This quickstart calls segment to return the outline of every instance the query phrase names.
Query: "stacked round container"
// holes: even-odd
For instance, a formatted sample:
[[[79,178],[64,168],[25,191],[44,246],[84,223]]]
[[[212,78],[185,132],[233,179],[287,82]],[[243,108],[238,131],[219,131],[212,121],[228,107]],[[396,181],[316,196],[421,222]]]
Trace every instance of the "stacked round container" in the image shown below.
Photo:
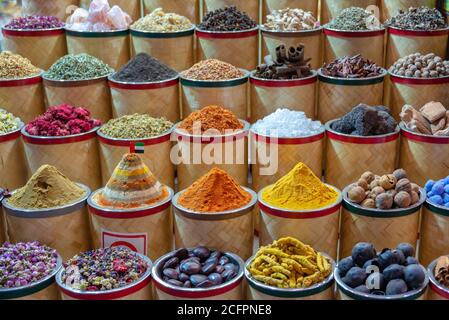
[[[193,24],[199,23],[200,19],[200,11],[199,6],[200,0],[172,0],[168,1],[164,0],[143,0],[144,8],[144,13],[147,14],[158,8],[163,8],[165,12],[172,12],[187,17]]]
[[[421,208],[426,198],[426,193],[422,188],[420,191],[420,201],[408,208],[385,210],[366,208],[351,202],[348,197],[348,193],[350,185],[343,190],[343,207],[341,220],[340,249],[340,257],[345,257],[351,255],[352,249],[358,242],[369,242],[378,248],[389,248],[394,247],[399,243],[409,243],[416,248],[419,230],[420,214]]]
[[[61,269],[56,276],[56,280],[63,300],[152,300],[151,270],[152,268],[152,261],[147,257],[140,254],[136,254],[147,263],[148,267],[147,271],[142,276],[139,280],[121,288],[102,291],[83,291],[75,289],[62,282],[62,274],[65,269]]]
[[[49,164],[55,166],[72,180],[81,182],[93,189],[99,188],[101,184],[97,134],[98,127],[88,132],[74,135],[50,137],[42,136],[35,136],[31,135],[23,128],[21,132],[23,141],[27,166],[29,175],[38,170],[42,165]]]
[[[162,62],[173,69],[179,71],[185,70],[191,67],[194,63],[194,33],[195,27],[192,27],[191,29],[173,32],[155,32],[143,31],[132,29],[130,31],[131,35],[132,51],[134,55],[141,53],[146,53]]]
[[[65,32],[63,27],[59,28],[39,30],[9,29],[4,26],[2,29],[4,50],[13,52],[27,58],[37,67],[46,70],[58,59],[67,54],[67,48],[65,36]]]
[[[322,46],[322,37],[323,31],[322,27],[315,28],[317,29],[296,31],[275,31],[266,29],[261,25],[261,32],[263,44],[262,45],[262,56],[271,55],[274,59],[276,56],[276,48],[281,45],[285,45],[285,47],[297,47],[300,43],[305,46],[306,58],[313,58],[310,62],[312,69],[317,70],[322,66],[323,59],[321,50]]]
[[[61,255],[64,260],[72,257],[79,252],[89,250],[91,246],[88,217],[86,205],[90,193],[90,189],[83,185],[78,185],[85,190],[85,195],[74,203],[66,205],[61,207],[45,209],[29,209],[17,208],[8,203],[8,199],[4,199],[2,203],[6,221],[9,239],[12,243],[21,242],[38,241],[55,249]]]
[[[325,37],[324,46],[324,61],[329,62],[334,60],[337,58],[345,56],[352,56],[360,54],[364,57],[374,62],[380,66],[384,66],[384,40],[385,28],[381,28],[377,30],[367,30],[347,31],[332,29],[324,26],[324,33]]]
[[[383,100],[383,87],[384,79],[387,74],[386,70],[380,75],[375,77],[367,78],[353,79],[339,78],[323,75],[321,68],[318,72],[319,85],[318,104],[318,119],[323,123],[340,118],[352,110],[352,108],[362,102],[368,105],[381,105]]]
[[[113,74],[108,79],[108,83],[110,88],[112,101],[112,113],[114,118],[137,113],[142,114],[149,114],[155,118],[164,117],[168,120],[175,123],[180,120],[179,91],[179,76],[165,80],[153,82],[122,82],[113,79]]]
[[[227,6],[236,6],[238,10],[246,13],[252,19],[257,22],[259,21],[259,0],[203,0],[203,15],[207,14],[208,12],[217,10],[223,8]]]
[[[163,281],[162,268],[166,261],[172,257],[173,253],[168,254],[158,259],[155,263],[152,272],[154,291],[154,298],[157,300],[242,300],[245,298],[243,276],[244,278],[244,262],[240,257],[232,253],[227,252],[223,254],[231,260],[234,263],[238,265],[239,269],[236,277],[230,281],[221,285],[209,288],[184,288],[175,286]]]
[[[356,136],[340,133],[332,130],[331,125],[336,120],[326,123],[327,146],[326,151],[326,158],[325,181],[330,184],[342,189],[351,183],[358,180],[361,175],[366,171],[370,171],[376,174],[384,172],[393,172],[396,167],[397,154],[400,138],[399,127],[395,132],[379,136]]]
[[[265,203],[261,197],[266,188],[262,189],[259,193],[258,198],[258,203],[261,215],[259,236],[260,236],[259,245],[263,246],[271,243],[275,240],[284,237],[290,237],[299,238],[303,241],[319,251],[328,253],[333,258],[337,258],[337,247],[339,228],[340,213],[342,198],[340,190],[331,186],[339,195],[338,200],[330,206],[314,210],[292,210],[277,208]]]
[[[382,17],[381,21],[385,21],[389,19],[397,14],[399,10],[406,10],[411,7],[419,7],[423,6],[431,8],[435,8],[437,0],[380,0],[381,7]]]
[[[124,154],[130,152],[130,146],[135,143],[144,143],[145,147],[145,153],[141,155],[143,162],[147,164],[150,170],[158,177],[160,177],[161,183],[162,183],[172,188],[174,187],[174,167],[170,158],[170,154],[172,145],[170,140],[171,138],[172,131],[171,129],[160,135],[154,137],[143,139],[118,139],[107,137],[100,131],[98,131],[98,138],[100,146],[100,158],[102,181],[103,186],[107,183],[115,168],[122,158]]]
[[[66,28],[66,34],[68,53],[71,54],[77,54],[86,53],[99,59],[114,69],[118,69],[128,62],[130,58],[130,46],[129,29],[99,32],[79,31],[71,30]]]
[[[165,199],[153,205],[130,209],[122,209],[106,208],[99,205],[93,200],[96,195],[104,189],[94,192],[88,200],[88,207],[90,215],[91,229],[93,244],[94,248],[106,248],[116,243],[121,243],[126,244],[134,251],[147,256],[153,260],[172,250],[173,244],[173,226],[170,207],[173,194],[173,190],[168,187],[169,196]]]
[[[319,283],[307,288],[295,289],[286,289],[269,286],[254,279],[248,270],[248,268],[254,259],[254,255],[246,262],[245,271],[245,277],[248,283],[247,296],[248,300],[333,300],[334,296],[333,289],[334,291],[334,277],[332,272],[326,279]],[[325,255],[324,256],[329,259],[332,266],[333,271],[336,263],[329,256]]]
[[[75,106],[80,106],[88,109],[91,113],[92,118],[98,119],[105,122],[112,118],[111,103],[111,96],[108,84],[108,76],[105,76],[92,79],[80,80],[54,80],[47,78],[44,73],[44,84],[47,106],[48,107],[63,104],[69,104]]]
[[[248,30],[236,31],[207,31],[196,28],[197,46],[197,55],[196,57],[198,61],[208,59],[217,59],[231,64],[237,67],[249,70],[254,70],[258,64],[259,32],[259,26]]]
[[[438,259],[435,259],[429,266],[427,270],[428,275],[430,280],[428,293],[427,296],[427,300],[449,300],[449,288],[444,286],[437,281],[435,277],[435,269]]]
[[[313,12],[312,13],[314,17],[318,18],[318,14],[319,0],[262,0],[262,19],[263,19],[262,23],[266,22],[266,16],[274,10],[279,10],[287,8],[299,8],[305,11]]]
[[[79,0],[60,0],[56,1],[40,0],[22,0],[22,16],[33,15],[55,16],[59,19],[64,21],[73,10],[76,9],[79,4]]]
[[[7,80],[6,79],[0,80],[0,106],[8,111],[12,113],[26,123],[33,120],[34,118],[43,113],[45,109],[44,94],[42,83],[42,74],[25,78]]]
[[[424,55],[429,53],[433,53],[441,57],[445,57],[448,43],[449,27],[444,29],[427,31],[411,30],[405,30],[392,27],[387,28],[388,37],[386,57],[386,65],[389,66],[393,65],[397,60],[404,57],[418,52]]]
[[[58,256],[57,264],[54,270],[47,276],[37,281],[27,285],[15,288],[0,288],[0,300],[59,300],[60,298],[59,292],[55,280],[55,276],[60,270],[62,266],[62,260],[60,256]]]
[[[321,23],[325,24],[329,22],[334,18],[339,15],[342,10],[351,7],[357,7],[373,9],[377,7],[377,16],[381,16],[380,15],[378,4],[378,0],[321,0]]]
[[[234,210],[221,212],[195,212],[183,207],[178,201],[184,190],[175,195],[172,202],[173,203],[175,224],[175,248],[181,248],[203,246],[214,248],[221,251],[231,251],[244,259],[248,258],[252,255],[254,234],[253,208],[257,201],[257,196],[255,192],[247,188],[244,189],[250,193],[252,198],[250,202],[243,207]]]
[[[308,118],[315,119],[315,113],[317,90],[317,81],[318,79],[316,71],[312,71],[311,75],[305,78],[289,80],[270,80],[258,78],[251,74],[250,78],[251,116],[251,122],[253,123],[263,118],[276,111],[279,106],[287,107],[291,110],[302,111],[306,114]]]
[[[206,80],[197,80],[185,78],[182,74],[180,80],[181,84],[182,110],[182,118],[185,118],[193,112],[198,110],[206,106],[211,105],[225,106],[229,110],[233,112],[239,119],[247,119],[248,115],[248,96],[247,98],[249,71],[241,70],[245,73],[242,77],[229,80],[218,80],[214,81]]]

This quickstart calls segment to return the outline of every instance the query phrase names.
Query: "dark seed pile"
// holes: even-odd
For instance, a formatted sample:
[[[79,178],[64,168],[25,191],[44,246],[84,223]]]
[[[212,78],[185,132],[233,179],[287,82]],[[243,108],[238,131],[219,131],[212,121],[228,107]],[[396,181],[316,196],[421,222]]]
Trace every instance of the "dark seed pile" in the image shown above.
[[[412,7],[407,10],[402,10],[395,16],[386,22],[387,25],[398,28],[402,29],[413,30],[426,30],[424,31],[442,29],[447,27],[446,21],[441,12],[434,8],[423,7],[415,8]]]
[[[231,7],[226,7],[213,11],[208,12],[204,17],[202,23],[198,25],[199,30],[216,31],[237,31],[248,30],[256,27],[257,23],[253,20],[245,13],[240,11],[234,6],[229,6]]]

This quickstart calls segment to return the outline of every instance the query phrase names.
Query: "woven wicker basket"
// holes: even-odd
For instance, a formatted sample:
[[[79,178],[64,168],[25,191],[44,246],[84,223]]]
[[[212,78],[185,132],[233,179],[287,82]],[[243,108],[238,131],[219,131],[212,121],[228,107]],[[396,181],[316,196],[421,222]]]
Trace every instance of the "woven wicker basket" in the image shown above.
[[[436,0],[380,0],[382,16],[382,22],[387,20],[394,16],[396,16],[399,10],[406,10],[411,7],[418,7],[425,6],[431,8],[436,8]]]
[[[406,170],[409,176],[410,180],[422,186],[430,179],[438,180],[449,175],[449,162],[446,155],[449,153],[449,137],[427,136],[409,131],[402,122],[400,125],[402,138],[401,140],[400,157],[399,161],[400,167]]]
[[[365,79],[350,79],[338,78],[326,76],[319,69],[318,74],[319,83],[318,104],[318,119],[323,123],[340,118],[352,110],[352,108],[362,102],[369,105],[381,105],[383,100],[383,85],[384,79],[387,73],[385,69],[383,74],[379,76]]]
[[[165,12],[173,12],[186,17],[193,23],[196,24],[200,22],[200,0],[169,0],[171,1],[163,0],[143,0],[144,6],[144,10],[145,14],[149,14],[154,10],[158,8],[163,8]]]
[[[140,53],[146,53],[164,63],[175,70],[180,71],[186,70],[194,64],[194,26],[191,29],[183,31],[173,32],[145,32],[131,29],[131,39],[133,55]]]
[[[114,5],[118,5],[122,10],[128,14],[129,14],[133,21],[134,21],[138,20],[141,16],[141,0],[108,0],[110,7],[113,7]],[[91,0],[80,0],[80,6],[84,8],[88,9],[91,2]]]
[[[27,123],[33,120],[39,115],[43,113],[45,109],[44,96],[44,92],[42,84],[42,77],[40,75],[27,78],[14,80],[0,80],[0,106],[8,111],[12,113],[26,123]]]
[[[426,198],[426,193],[422,188],[420,201],[409,208],[388,210],[383,210],[364,208],[351,202],[347,195],[349,186],[343,190],[343,207],[341,219],[340,250],[339,257],[345,257],[351,255],[352,249],[358,242],[369,242],[373,244],[375,248],[394,248],[400,243],[409,243],[416,248],[419,230],[420,210]]]
[[[174,134],[177,138],[177,154],[179,158],[176,161],[177,166],[178,190],[183,190],[187,188],[194,182],[215,167],[222,169],[235,178],[240,185],[247,186],[248,182],[248,139],[249,123],[241,121],[244,125],[244,129],[231,134],[215,136],[211,137],[189,134],[184,130],[175,129]],[[206,162],[204,156],[210,157]]]
[[[276,58],[276,48],[281,45],[285,45],[287,47],[295,47],[302,43],[306,49],[306,58],[313,58],[310,62],[312,69],[317,70],[323,65],[322,42],[322,27],[316,28],[318,29],[286,32],[270,31],[261,26],[262,44],[262,58],[269,54],[274,58]]]
[[[102,122],[106,122],[112,117],[111,104],[111,96],[108,84],[107,76],[94,79],[82,80],[52,80],[45,77],[44,74],[44,85],[47,107],[63,104],[69,104],[75,106],[80,106],[88,109],[91,113],[92,118],[101,120]]]
[[[62,28],[43,30],[16,30],[4,28],[2,29],[4,50],[13,52],[27,58],[37,67],[46,70],[56,61],[63,56],[67,54],[67,48],[64,29]]]
[[[188,79],[182,76],[180,80],[181,84],[181,106],[182,120],[192,113],[208,105],[217,105],[222,106],[231,111],[240,119],[247,119],[249,115],[248,104],[248,82],[249,72],[242,70],[246,74],[240,78],[231,80],[211,81],[194,80]]]
[[[252,210],[257,201],[257,197],[256,193],[249,189],[245,188],[251,195],[252,199],[248,204],[241,208],[230,211],[223,212],[201,213],[191,211],[181,206],[178,201],[182,191],[175,195],[172,202],[174,209],[175,231],[175,248],[182,248],[204,246],[222,251],[231,251],[244,259],[248,259],[252,255],[254,234],[254,227]]]
[[[77,31],[66,29],[66,35],[68,54],[77,54],[86,53],[98,58],[115,70],[117,70],[127,63],[130,58],[130,42],[129,29],[104,32],[91,32]]]
[[[239,31],[220,32],[214,31],[204,31],[197,28],[195,33],[197,38],[197,52],[196,59],[199,61],[207,59],[217,59],[231,64],[237,67],[249,70],[254,70],[258,64],[259,34],[259,27],[254,28],[249,30]]]
[[[23,145],[20,136],[21,136],[20,132],[23,126],[22,127],[13,132],[1,135],[0,136],[0,184],[1,188],[12,190],[23,186],[27,180],[27,176],[26,163],[23,150]]]
[[[329,63],[337,58],[345,56],[352,56],[360,54],[365,58],[373,61],[380,66],[384,66],[384,41],[385,29],[383,28],[378,30],[358,31],[345,31],[330,29],[325,26],[324,29],[324,61]]]
[[[260,226],[260,237],[259,246],[265,246],[282,237],[292,237],[300,239],[314,248],[319,251],[328,253],[334,260],[337,256],[337,249],[341,203],[342,200],[340,191],[332,186],[339,194],[337,202],[325,208],[305,211],[297,211],[275,208],[267,204],[263,201],[261,196],[264,192],[265,188],[260,191],[258,197],[258,203],[261,215]]]
[[[93,200],[94,196],[103,190],[95,191],[88,200],[88,207],[90,215],[91,231],[94,248],[105,248],[117,245],[126,246],[134,251],[147,256],[153,260],[169,252],[173,249],[173,227],[171,213],[171,199],[173,196],[173,191],[170,187],[168,198],[158,203],[148,207],[128,210],[122,210],[105,208],[97,205]]]
[[[179,78],[177,77],[162,81],[154,82],[136,83],[122,82],[114,80],[111,75],[108,82],[110,88],[112,100],[112,112],[114,118],[137,113],[142,114],[148,114],[153,117],[163,117],[170,121],[175,123],[180,120],[179,85]]]
[[[105,185],[111,176],[115,168],[122,158],[124,154],[129,152],[131,144],[138,142],[143,142],[145,145],[145,153],[141,155],[142,159],[156,177],[160,178],[160,182],[172,188],[174,187],[174,167],[170,157],[171,147],[172,145],[170,140],[172,132],[172,130],[170,130],[158,136],[146,139],[129,140],[108,138],[100,131],[98,131],[98,138],[100,146],[100,159],[102,179],[102,184]]]
[[[136,253],[142,259],[147,263],[148,267],[146,271],[139,280],[124,287],[106,291],[82,291],[74,289],[66,285],[62,280],[62,274],[65,269],[61,269],[56,276],[56,282],[59,288],[63,300],[152,300],[152,292],[151,275],[152,263],[150,259],[143,255]]]
[[[379,0],[321,0],[321,18],[320,20],[323,25],[329,22],[334,18],[339,15],[342,10],[351,7],[357,7],[366,8],[369,6],[379,6]]]
[[[2,201],[3,209],[5,214],[9,239],[12,243],[21,242],[38,241],[53,248],[66,260],[81,252],[91,249],[91,243],[86,202],[90,194],[90,189],[84,185],[80,185],[86,192],[85,196],[76,202],[62,207],[47,209],[33,209],[29,210],[12,207],[8,202],[8,198]]]
[[[326,152],[326,158],[325,181],[330,184],[342,189],[348,185],[357,181],[364,172],[369,171],[379,174],[392,172],[396,169],[397,152],[399,145],[399,128],[394,132],[386,135],[365,137],[361,136],[354,136],[340,133],[331,129],[331,124],[335,121],[331,121],[326,124],[327,145]]]
[[[334,283],[333,272],[325,280],[308,288],[298,289],[282,289],[266,285],[254,279],[248,270],[248,269],[254,258],[254,256],[247,260],[245,267],[245,278],[248,283],[247,292],[247,299],[250,300],[321,300],[333,300],[334,296]],[[335,266],[335,263],[332,258],[324,254],[330,261],[333,270]]]
[[[443,256],[449,252],[449,237],[448,233],[449,227],[449,209],[443,206],[435,205],[431,203],[427,200],[422,209],[422,217],[420,237],[419,261],[425,265],[430,264],[435,257]]]
[[[62,266],[62,260],[60,256],[58,256],[57,264],[55,268],[49,275],[38,281],[28,285],[16,288],[6,289],[0,289],[0,300],[59,300],[60,298],[59,292],[55,280],[55,275],[58,273]]]
[[[78,181],[88,186],[92,189],[98,189],[101,185],[101,175],[98,148],[98,142],[96,136],[96,132],[98,127],[86,133],[61,137],[47,137],[33,136],[27,133],[24,127],[22,130],[22,136],[28,172],[28,178],[43,165],[47,164],[55,166],[69,178],[73,181]]]
[[[403,30],[392,27],[387,27],[388,38],[386,52],[386,64],[388,68],[399,59],[414,53],[418,52],[424,55],[429,53],[433,53],[444,58],[446,55],[446,50],[448,43],[449,27],[443,30],[427,31],[421,31]]]
[[[418,109],[430,101],[438,101],[447,107],[449,104],[449,92],[448,88],[449,80],[449,76],[438,78],[430,78],[426,79],[420,78],[408,78],[390,74],[389,81],[390,86],[389,91],[389,106],[393,116],[399,121],[399,115],[404,105],[408,104],[413,106]]]
[[[308,118],[314,119],[317,116],[315,115],[317,90],[317,75],[315,71],[312,71],[312,75],[303,79],[291,80],[268,80],[257,78],[252,74],[250,78],[250,90],[251,122],[254,123],[274,112],[281,106],[292,110],[305,112]]]
[[[260,7],[259,0],[203,0],[203,15],[206,15],[208,12],[217,10],[223,8],[227,6],[236,6],[238,10],[239,10],[248,14],[248,16],[257,22],[259,21],[260,11]]]
[[[339,270],[335,267],[334,273],[334,277],[337,284],[337,289],[338,291],[336,295],[338,300],[367,300],[380,301],[403,300],[426,300],[427,293],[427,289],[429,284],[429,277],[426,271],[426,276],[425,280],[423,284],[420,288],[410,291],[404,294],[396,295],[385,296],[369,294],[365,294],[357,291],[344,284],[339,274]],[[424,271],[425,271],[425,267],[421,266]]]
[[[76,8],[79,4],[79,0],[60,0],[56,1],[40,0],[22,0],[22,16],[35,15],[54,16],[61,20],[65,21],[67,17],[71,14],[71,8]]]
[[[162,265],[170,258],[172,253],[163,256],[156,261],[153,268],[152,273],[155,300],[232,300],[244,300],[245,298],[244,288],[245,284],[243,280],[244,276],[244,261],[237,255],[232,253],[227,252],[223,253],[234,263],[240,267],[237,275],[235,278],[228,282],[215,287],[207,288],[182,288],[171,285],[162,280]]]
[[[430,280],[428,293],[427,296],[427,300],[449,300],[449,288],[446,287],[439,283],[435,278],[435,273],[434,275],[436,265],[439,258],[440,257],[436,255],[437,259],[431,262],[427,270],[428,275]]]
[[[313,16],[318,19],[319,0],[262,0],[262,22],[265,23],[266,21],[266,16],[274,10],[278,10],[288,8],[299,8],[303,10],[312,12]]]

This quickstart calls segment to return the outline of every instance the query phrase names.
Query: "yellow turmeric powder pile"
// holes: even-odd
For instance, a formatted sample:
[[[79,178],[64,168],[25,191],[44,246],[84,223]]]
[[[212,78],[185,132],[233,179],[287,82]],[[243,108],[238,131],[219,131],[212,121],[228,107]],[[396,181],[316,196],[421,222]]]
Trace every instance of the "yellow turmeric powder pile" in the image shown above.
[[[257,253],[254,259],[248,267],[248,270],[256,281],[262,282],[270,286],[281,288],[307,288],[323,281],[332,273],[332,266],[329,260],[320,253],[318,253],[311,247],[291,237],[287,237],[274,241],[271,245],[260,248]]]
[[[321,182],[321,180],[303,163],[299,163],[286,175],[273,185],[265,189],[262,195],[262,200],[266,203],[274,207],[291,210],[311,210],[323,208],[331,205],[337,201],[339,196],[338,192],[334,189]]]

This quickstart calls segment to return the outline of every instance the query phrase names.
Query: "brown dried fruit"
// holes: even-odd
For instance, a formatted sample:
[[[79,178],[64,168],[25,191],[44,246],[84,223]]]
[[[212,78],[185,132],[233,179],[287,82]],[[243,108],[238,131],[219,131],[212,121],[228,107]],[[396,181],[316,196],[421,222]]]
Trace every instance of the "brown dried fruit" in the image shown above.
[[[418,194],[420,193],[420,188],[417,184],[413,183],[411,183],[411,188],[413,193],[414,192]]]
[[[348,196],[349,198],[352,202],[360,204],[365,198],[365,191],[362,187],[358,186],[354,186],[356,187],[351,187],[348,192]]]
[[[412,191],[410,194],[411,196],[411,205],[413,205],[419,202],[420,201],[420,197],[419,192]]]
[[[370,183],[369,188],[370,189],[374,189],[374,188],[379,186],[379,182],[378,180],[374,180]]]
[[[381,193],[383,194],[379,194],[376,198],[376,207],[379,209],[384,210],[388,210],[392,208],[393,206],[393,200],[394,200],[392,196],[386,193]]]
[[[368,190],[369,189],[369,185],[366,180],[362,179],[359,179],[357,183],[357,185],[361,187],[365,190]]]
[[[397,207],[402,208],[406,208],[410,206],[412,201],[410,194],[404,191],[400,191],[402,192],[398,192],[397,194],[394,198],[394,202]]]
[[[365,199],[361,204],[361,206],[368,208],[376,208],[376,204],[374,199]]]
[[[412,191],[412,187],[410,181],[407,179],[402,179],[397,182],[395,190],[398,192],[404,191],[405,192],[409,193]]]
[[[372,189],[372,193],[373,193],[377,195],[384,193],[385,193],[385,191],[382,187],[378,186]]]
[[[375,175],[371,172],[368,171],[362,174],[361,179],[365,180],[369,185],[375,178]]]
[[[397,182],[397,180],[395,176],[391,174],[389,175],[385,175],[380,178],[380,186],[385,190],[389,190],[394,188]]]
[[[394,171],[393,174],[395,177],[398,182],[399,180],[407,178],[407,174],[405,170],[403,169],[398,169]]]
[[[397,192],[396,190],[392,189],[390,190],[389,191],[388,189],[387,194],[389,194],[394,198],[396,196]]]

